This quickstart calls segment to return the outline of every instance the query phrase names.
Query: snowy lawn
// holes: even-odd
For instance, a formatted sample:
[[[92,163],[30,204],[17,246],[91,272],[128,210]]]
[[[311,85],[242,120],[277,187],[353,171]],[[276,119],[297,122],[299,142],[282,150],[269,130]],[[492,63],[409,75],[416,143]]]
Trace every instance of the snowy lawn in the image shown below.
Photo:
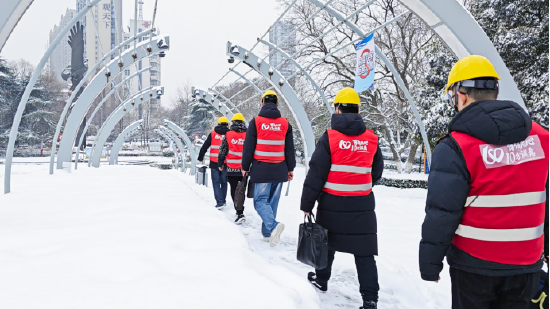
[[[319,299],[312,287],[295,273],[267,260],[252,252],[239,228],[227,220],[224,214],[196,196],[189,187],[169,172],[141,166],[103,166],[99,169],[84,168],[70,174],[59,170],[54,176],[47,175],[47,165],[16,165],[14,169],[11,194],[0,195],[0,308],[260,308],[319,308]]]
[[[253,208],[251,199],[247,199],[245,213],[248,221],[241,226],[234,225],[234,212],[229,194],[227,208],[222,211],[215,210],[212,188],[194,184],[194,177],[174,170],[164,171],[144,166],[103,166],[98,169],[84,167],[70,174],[59,170],[54,176],[47,175],[48,165],[30,165],[16,164],[13,169],[12,193],[0,197],[0,308],[336,308],[358,308],[361,303],[353,255],[337,253],[327,294],[319,294],[307,283],[306,274],[311,268],[298,262],[295,257],[298,228],[304,214],[298,210],[305,169],[298,167],[288,197],[282,196],[277,219],[287,225],[278,247],[272,248],[261,240],[260,219]],[[424,215],[425,190],[375,187],[377,206],[379,245],[378,269],[381,289],[379,308],[450,308],[450,281],[447,268],[442,273],[442,280],[439,284],[421,281],[418,269],[418,245],[421,225]]]

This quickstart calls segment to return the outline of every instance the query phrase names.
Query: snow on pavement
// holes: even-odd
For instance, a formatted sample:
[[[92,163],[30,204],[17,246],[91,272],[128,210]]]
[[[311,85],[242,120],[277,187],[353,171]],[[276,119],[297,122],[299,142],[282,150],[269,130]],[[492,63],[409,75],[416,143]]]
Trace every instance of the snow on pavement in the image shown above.
[[[442,270],[440,283],[424,282],[420,277],[418,262],[418,248],[421,235],[421,225],[425,216],[424,209],[427,190],[421,189],[403,189],[381,186],[375,186],[373,190],[375,194],[378,232],[379,255],[377,260],[380,289],[378,309],[418,309],[451,308],[450,279],[447,266]],[[285,230],[282,235],[280,244],[273,248],[261,240],[261,220],[254,209],[252,199],[245,199],[245,213],[247,220],[241,227],[242,232],[247,238],[251,250],[272,263],[281,266],[298,274],[301,280],[306,281],[307,273],[314,269],[295,260],[299,224],[303,222],[303,214],[300,210],[300,198],[306,170],[302,166],[296,168],[294,178],[291,184],[289,196],[284,196],[288,185],[284,183],[276,219],[286,225]],[[353,254],[336,253],[331,279],[328,284],[328,292],[320,295],[321,303],[320,308],[358,308],[362,303]],[[216,204],[213,195],[212,188],[196,185],[193,178],[178,172],[171,171],[198,195],[212,206]],[[228,206],[223,211],[231,223],[235,220],[235,212],[228,192]]]
[[[61,171],[52,176],[47,175],[47,165],[15,166],[12,181],[12,193],[0,197],[0,308],[268,308],[318,308],[320,300],[312,287],[296,273],[266,259],[251,251],[243,233],[220,212],[200,198],[172,173],[142,166],[103,166],[99,169],[81,168],[71,174]]]

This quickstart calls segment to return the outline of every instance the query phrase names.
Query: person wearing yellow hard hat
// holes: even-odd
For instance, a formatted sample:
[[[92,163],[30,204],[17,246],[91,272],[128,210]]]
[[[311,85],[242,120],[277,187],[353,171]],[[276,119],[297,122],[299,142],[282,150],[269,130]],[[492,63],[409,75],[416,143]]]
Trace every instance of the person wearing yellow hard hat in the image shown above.
[[[543,257],[548,257],[547,233],[543,233],[548,206],[548,183],[549,133],[532,120],[522,107],[512,101],[498,100],[500,78],[490,61],[483,56],[471,55],[459,60],[451,69],[445,90],[449,103],[458,111],[448,126],[448,135],[440,141],[433,152],[428,185],[425,220],[422,226],[422,237],[419,250],[420,273],[423,280],[439,282],[445,256],[450,267],[450,276],[452,287],[452,308],[530,308],[530,300],[538,286]]]
[[[316,222],[328,230],[328,267],[308,273],[308,280],[319,290],[326,291],[331,274],[331,268],[336,251],[354,254],[363,303],[363,308],[376,308],[379,289],[376,264],[374,256],[378,254],[377,247],[377,233],[374,194],[371,187],[381,178],[384,167],[382,152],[378,144],[378,137],[372,130],[368,130],[359,112],[360,106],[360,97],[353,88],[344,88],[337,93],[333,104],[335,111],[331,119],[331,127],[320,138],[310,161],[310,166],[303,188],[300,208],[308,216],[313,216],[312,211],[318,201]]]
[[[217,125],[208,136],[199,152],[198,161],[202,162],[207,151],[210,147],[210,156],[209,169],[210,167],[214,194],[216,201],[216,208],[220,210],[226,206],[227,186],[227,180],[226,169],[218,170],[218,159],[219,151],[222,141],[229,130],[229,121],[224,115],[218,119]]]
[[[242,113],[237,113],[232,116],[230,130],[226,134],[226,138],[222,141],[218,158],[218,164],[220,172],[227,167],[227,177],[230,187],[230,192],[236,212],[235,224],[241,224],[246,221],[244,214],[244,200],[242,205],[238,205],[235,196],[236,189],[239,181],[243,181],[242,168],[242,157],[243,149],[247,128]],[[246,186],[246,180],[244,177],[245,184]]]
[[[250,183],[254,183],[254,208],[262,219],[262,233],[264,241],[269,242],[271,247],[276,246],[284,229],[284,224],[276,221],[277,210],[283,182],[293,180],[293,171],[296,165],[295,152],[293,140],[292,127],[286,118],[282,117],[278,107],[278,96],[274,91],[268,90],[262,95],[259,115],[251,120],[247,131],[243,149],[242,162],[243,176],[250,175]]]

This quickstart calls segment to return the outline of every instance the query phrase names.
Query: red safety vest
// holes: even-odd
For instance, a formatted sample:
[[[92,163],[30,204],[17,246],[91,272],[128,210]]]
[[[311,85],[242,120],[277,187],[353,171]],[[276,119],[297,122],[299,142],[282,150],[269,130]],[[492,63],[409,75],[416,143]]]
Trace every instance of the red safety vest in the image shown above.
[[[214,129],[211,133],[211,137],[210,156],[210,161],[215,162],[217,163],[218,161],[219,148],[220,148],[222,140],[223,140],[223,135],[216,133]]]
[[[246,132],[239,133],[234,131],[230,131],[226,133],[226,138],[228,145],[228,152],[226,158],[226,163],[229,168],[236,169],[242,169],[242,156],[243,148]]]
[[[501,146],[488,144],[465,133],[454,132],[450,133],[462,150],[471,179],[471,188],[464,207],[463,217],[452,242],[455,246],[471,255],[480,259],[504,264],[519,265],[529,265],[538,261],[543,253],[546,191],[545,186],[548,174],[549,133],[537,124],[533,123],[532,129],[527,139],[519,143]]]
[[[257,131],[257,142],[254,157],[257,161],[272,163],[279,163],[285,161],[285,138],[289,125],[287,119],[283,117],[275,118],[267,118],[259,116],[254,118]]]
[[[377,150],[378,141],[378,137],[372,130],[367,130],[362,134],[355,136],[346,135],[330,128],[327,130],[331,154],[331,168],[326,182],[323,191],[334,195],[343,196],[362,196],[370,194],[372,190],[372,177],[371,173],[374,156]]]

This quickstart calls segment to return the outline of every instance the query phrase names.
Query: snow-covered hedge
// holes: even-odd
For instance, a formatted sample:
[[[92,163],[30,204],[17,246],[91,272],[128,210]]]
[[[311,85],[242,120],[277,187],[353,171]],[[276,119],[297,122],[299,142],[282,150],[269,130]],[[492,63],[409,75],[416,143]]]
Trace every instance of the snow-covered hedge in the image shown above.
[[[427,189],[427,181],[423,180],[398,179],[385,178],[383,177],[375,184],[378,185],[382,185],[391,187],[404,188],[422,188]]]

